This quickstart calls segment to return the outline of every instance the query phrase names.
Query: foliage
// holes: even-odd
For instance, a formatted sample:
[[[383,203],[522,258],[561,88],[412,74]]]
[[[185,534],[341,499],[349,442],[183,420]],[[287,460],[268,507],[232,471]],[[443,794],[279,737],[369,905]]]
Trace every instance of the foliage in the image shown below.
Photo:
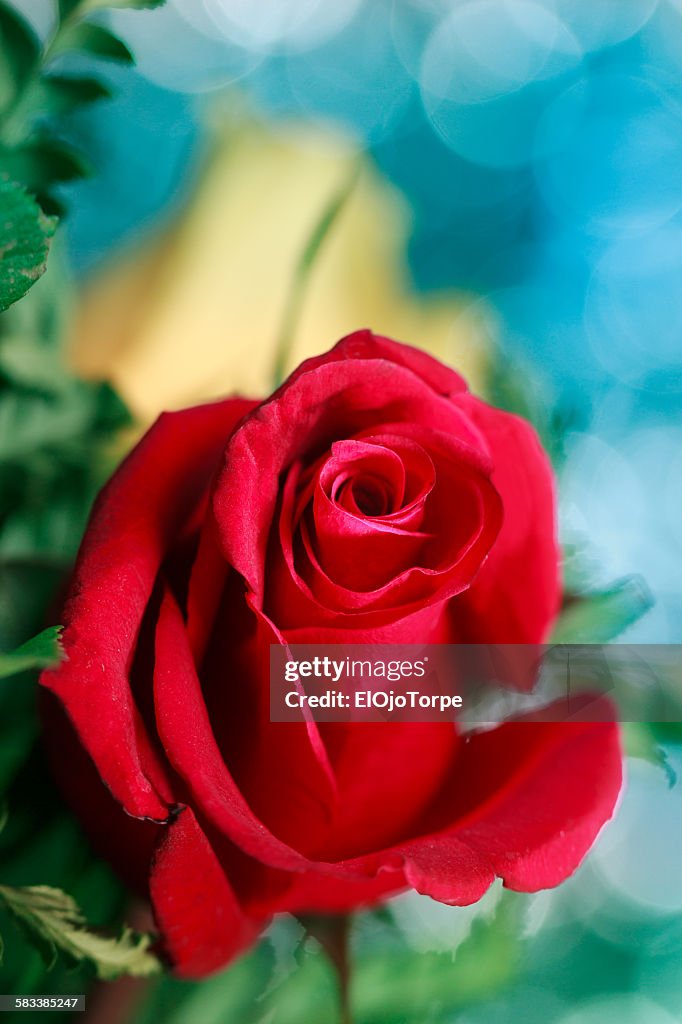
[[[107,60],[130,65],[135,60],[128,47],[104,25],[91,17],[106,7],[149,8],[161,5],[159,0],[123,0],[109,4],[94,0],[58,0],[54,27],[46,40],[40,40],[25,17],[5,0],[0,0],[0,312],[19,299],[44,272],[49,242],[56,222],[49,215],[62,214],[59,185],[89,175],[91,165],[64,138],[64,118],[82,107],[110,96],[109,88],[99,77],[72,70],[74,62]]]
[[[552,636],[552,643],[565,644],[606,643],[615,639],[644,615],[652,606],[652,598],[648,588],[640,577],[632,576],[616,582],[605,590],[575,594],[569,594]]]
[[[0,883],[15,892],[34,893],[36,882],[64,892],[63,899],[78,899],[92,921],[115,928],[121,909],[122,887],[89,851],[78,827],[50,785],[48,770],[36,750],[38,728],[35,671],[56,656],[56,630],[48,630],[26,643],[56,612],[49,613],[75,555],[93,497],[117,458],[116,436],[129,419],[126,409],[108,386],[74,380],[60,355],[60,345],[68,310],[68,299],[58,249],[45,276],[26,297],[0,317],[0,650],[14,652],[0,658],[0,801],[10,805],[9,823],[0,841]],[[21,936],[9,920],[11,899],[5,892],[0,920],[0,934],[11,933],[0,974],[3,990],[31,994],[78,990],[65,971],[67,955],[47,975],[40,955],[33,950],[37,932],[27,924],[34,904],[14,900],[12,917],[23,908],[27,935]],[[126,934],[123,945],[101,947],[99,935],[90,952],[104,959],[100,970],[113,969],[135,950],[150,955]],[[62,954],[76,950],[83,936],[70,907],[64,941],[51,937]]]
[[[12,652],[0,655],[0,806],[10,813],[0,839],[0,935],[5,937],[0,989],[28,994],[82,992],[93,974],[108,978],[120,973],[149,973],[159,967],[149,948],[151,939],[119,928],[123,887],[90,851],[79,828],[52,788],[49,771],[37,746],[38,721],[35,670],[55,662],[60,655],[57,630],[44,628],[77,549],[93,497],[120,455],[119,433],[131,421],[126,408],[107,384],[79,381],[70,373],[61,349],[70,313],[70,291],[62,263],[59,237],[52,240],[60,211],[59,185],[89,173],[87,161],[66,139],[69,116],[84,106],[107,98],[111,93],[97,70],[102,59],[131,63],[131,52],[97,18],[106,5],[95,0],[60,0],[50,36],[40,40],[18,9],[0,0],[0,411],[0,651]],[[49,954],[51,969],[47,974],[38,947]],[[141,2],[121,5],[142,8],[157,5]]]
[[[27,928],[43,949],[48,963],[53,966],[59,950],[76,962],[86,959],[94,963],[98,978],[110,980],[123,974],[145,976],[159,972],[159,962],[149,950],[151,939],[148,935],[136,935],[126,927],[119,937],[103,936],[89,930],[82,913],[73,899],[61,890],[43,885],[20,887],[0,886],[0,900],[16,919]]]
[[[23,644],[15,650],[6,654],[0,653],[0,678],[12,676],[30,669],[54,666],[60,661],[62,654],[60,642],[61,627],[48,627],[35,637]]]
[[[276,347],[273,372],[273,383],[276,388],[283,382],[287,369],[287,360],[304,301],[311,273],[329,235],[351,196],[359,176],[359,166],[354,166],[349,177],[330,198],[313,227],[300,255],[295,269]]]
[[[45,216],[35,201],[21,185],[0,179],[0,313],[21,297],[45,271],[50,239],[54,228],[53,220]]]
[[[454,949],[418,953],[400,932],[388,906],[378,918],[375,914],[356,924],[352,945],[351,1004],[353,1019],[364,1024],[415,1024],[451,1020],[455,1011],[479,1003],[502,991],[518,973],[523,946],[520,929],[523,898],[508,893],[500,902],[494,915],[476,920],[469,935]],[[195,985],[166,977],[158,980],[132,1024],[153,1024],[161,1019],[167,1024],[220,1024],[227,1020],[248,1024],[316,1024],[320,1020],[333,1024],[339,1021],[337,984],[333,969],[316,941],[300,936],[292,922],[280,921],[258,948],[226,971]],[[277,955],[280,948],[297,951],[286,956]]]

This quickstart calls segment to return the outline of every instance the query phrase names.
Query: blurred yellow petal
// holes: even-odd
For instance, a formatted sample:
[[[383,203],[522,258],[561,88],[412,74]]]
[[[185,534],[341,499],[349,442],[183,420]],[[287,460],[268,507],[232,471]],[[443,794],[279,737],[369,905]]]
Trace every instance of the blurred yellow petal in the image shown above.
[[[148,420],[161,411],[236,391],[259,397],[271,390],[275,348],[293,277],[300,255],[323,210],[348,178],[359,157],[348,141],[324,132],[290,126],[276,131],[251,123],[227,135],[216,147],[192,201],[174,226],[101,273],[87,286],[79,312],[72,351],[74,366],[84,376],[110,379],[139,418]],[[462,371],[474,387],[481,382],[485,360],[483,338],[452,296],[422,297],[411,288],[404,258],[410,219],[398,195],[366,160],[352,193],[333,226],[315,263],[289,359],[289,369],[305,357],[324,351],[344,335],[363,326],[424,348]]]

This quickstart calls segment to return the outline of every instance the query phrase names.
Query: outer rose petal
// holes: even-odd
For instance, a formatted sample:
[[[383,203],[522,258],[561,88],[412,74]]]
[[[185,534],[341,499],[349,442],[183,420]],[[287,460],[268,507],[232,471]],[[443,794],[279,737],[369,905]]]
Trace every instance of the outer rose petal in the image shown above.
[[[129,674],[141,621],[163,559],[204,494],[227,440],[235,425],[254,404],[239,398],[161,416],[117,471],[96,502],[79,555],[64,616],[64,648],[67,659],[56,669],[42,673],[41,682],[61,699],[86,750],[90,753],[104,782],[131,815],[166,820],[173,796],[161,762],[148,736],[130,690]]]
[[[222,758],[212,730],[181,614],[170,593],[166,593],[160,612],[157,634],[157,656],[154,682],[156,711],[159,734],[172,765],[184,779],[193,800],[214,826],[253,856],[278,867],[299,869],[307,863],[304,857],[274,836],[255,815],[237,786]]]
[[[373,333],[369,328],[355,332],[343,338],[328,352],[305,361],[291,374],[286,383],[290,383],[301,375],[319,366],[332,362],[338,362],[349,359],[370,359],[383,358],[395,364],[408,368],[430,386],[438,395],[451,396],[468,391],[466,382],[462,376],[422,350]]]
[[[516,722],[480,735],[467,745],[453,776],[460,779],[459,794],[453,784],[450,811],[452,823],[404,843],[335,865],[348,875],[325,883],[323,864],[320,874],[309,872],[292,881],[291,889],[269,910],[332,912],[369,904],[407,885],[444,903],[463,906],[478,901],[496,877],[501,877],[508,888],[530,892],[560,884],[578,867],[605,822],[611,817],[620,790],[622,773],[618,728],[615,723],[592,722],[545,725]],[[448,791],[442,796],[440,812],[445,817],[448,811]],[[476,787],[477,773],[484,778],[479,791]]]
[[[176,974],[186,978],[200,978],[220,968],[254,941],[263,925],[246,916],[205,834],[200,827],[191,809],[185,807],[164,831],[153,861],[150,882],[150,893],[156,921],[161,931],[164,949],[171,960]]]
[[[495,789],[490,799],[474,810],[459,828],[461,840],[490,862],[507,887],[520,891],[534,891],[559,885],[578,867],[604,824],[612,816],[622,783],[622,756],[618,724],[609,720],[547,724],[513,722],[480,736],[468,752],[470,763],[463,758],[462,770],[473,780],[482,761],[492,762]],[[505,760],[504,753],[507,746],[529,752],[525,757],[517,780],[508,786],[502,777]]]
[[[553,470],[535,432],[527,422],[513,415],[496,409],[468,394],[457,400],[484,434],[494,461],[492,481],[502,499],[504,514],[503,525],[489,556],[469,591],[452,603],[453,629],[458,641],[468,643],[503,643],[524,644],[545,642],[559,609],[560,595],[560,554],[556,532],[556,504]]]
[[[44,726],[44,740],[52,768],[67,803],[83,823],[89,840],[98,854],[112,863],[125,883],[143,899],[148,891],[149,866],[162,826],[155,822],[135,818],[126,813],[104,785],[95,765],[80,742],[61,702],[47,690],[40,693],[41,716]]]

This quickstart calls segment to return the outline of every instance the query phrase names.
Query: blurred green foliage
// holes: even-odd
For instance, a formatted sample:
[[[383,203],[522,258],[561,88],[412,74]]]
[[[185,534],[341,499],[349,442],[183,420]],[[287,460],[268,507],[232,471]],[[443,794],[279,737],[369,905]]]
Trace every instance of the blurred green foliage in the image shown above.
[[[119,882],[102,862],[94,858],[78,824],[66,810],[54,788],[41,751],[33,746],[29,751],[4,796],[8,810],[7,824],[0,836],[0,878],[5,886],[21,887],[39,883],[69,892],[93,926],[110,926],[120,919],[125,895]],[[95,976],[95,968],[85,960],[77,966],[61,957],[47,970],[52,957],[36,945],[34,931],[23,931],[0,900],[0,934],[4,940],[4,953],[0,969],[0,988],[7,993],[36,994],[44,993],[67,994],[86,991]],[[1,741],[3,745],[9,725],[3,715]],[[25,689],[33,693],[32,680],[20,676]],[[9,1023],[16,1014],[9,1013],[7,1017]]]
[[[56,191],[60,183],[88,174],[87,160],[64,140],[64,119],[84,105],[106,98],[110,90],[94,75],[69,72],[73,56],[133,62],[128,48],[104,26],[87,19],[105,5],[93,0],[62,0],[55,9],[56,21],[46,39],[40,39],[18,10],[0,0],[0,309],[0,453],[0,652],[0,669],[0,802],[8,821],[0,836],[0,934],[4,946],[0,975],[0,990],[28,994],[82,991],[94,975],[157,967],[145,949],[149,941],[124,932],[119,942],[87,932],[81,910],[92,924],[114,926],[121,916],[124,892],[112,875],[91,853],[78,827],[54,790],[38,744],[35,669],[57,653],[54,630],[29,641],[54,615],[93,500],[121,453],[116,437],[131,420],[126,409],[107,384],[81,382],[70,373],[62,347],[69,314],[69,287],[56,242],[49,272],[44,275],[50,241],[61,206]],[[49,973],[35,943],[39,938],[51,961],[57,948],[70,954],[56,959]],[[90,962],[74,972],[73,961],[85,957]]]
[[[521,934],[523,899],[507,892],[499,902],[495,915],[474,922],[470,935],[451,951],[417,952],[402,935],[389,909],[357,921],[353,932],[350,1001],[353,1020],[360,1024],[422,1024],[444,1020],[459,1008],[475,1005],[504,990],[517,976],[523,945]],[[339,1024],[339,1002],[335,972],[318,944],[289,918],[276,922],[269,938],[227,970],[199,983],[182,982],[166,976],[154,982],[131,1024],[195,1024],[222,1024],[227,1021],[244,1024]],[[281,949],[292,951],[282,956]]]
[[[559,644],[598,644],[607,643],[619,637],[652,607],[652,597],[648,588],[641,578],[633,576],[616,582],[604,590],[580,593],[569,593],[552,635],[552,642]]]
[[[110,89],[97,77],[72,70],[73,59],[90,59],[132,64],[135,59],[126,45],[104,25],[91,18],[105,7],[149,8],[159,6],[162,0],[127,0],[111,4],[93,0],[60,0],[55,6],[55,23],[45,39],[39,38],[29,22],[16,7],[0,0],[0,312],[19,299],[44,272],[49,241],[55,223],[43,215],[64,213],[58,194],[59,185],[90,175],[89,161],[66,141],[64,118],[85,106],[110,96]]]

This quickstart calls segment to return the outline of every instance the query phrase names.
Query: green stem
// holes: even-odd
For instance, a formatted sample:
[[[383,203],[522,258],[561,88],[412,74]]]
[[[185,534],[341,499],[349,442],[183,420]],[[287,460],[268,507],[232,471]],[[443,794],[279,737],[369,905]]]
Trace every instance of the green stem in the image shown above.
[[[346,914],[339,919],[335,956],[332,961],[336,970],[339,989],[340,1005],[340,1024],[353,1024],[350,1000],[350,962],[349,953],[350,919]]]
[[[353,1024],[350,995],[351,968],[349,952],[349,944],[351,925],[351,917],[345,914],[332,914],[330,915],[307,915],[300,918],[308,933],[320,943],[335,971],[338,983],[340,1007],[339,1024]]]
[[[359,165],[354,164],[351,174],[326,205],[314,227],[303,249],[295,269],[282,320],[276,347],[273,368],[273,381],[275,389],[281,384],[285,376],[288,358],[299,321],[305,298],[310,277],[317,258],[337,219],[354,189],[359,173]]]

